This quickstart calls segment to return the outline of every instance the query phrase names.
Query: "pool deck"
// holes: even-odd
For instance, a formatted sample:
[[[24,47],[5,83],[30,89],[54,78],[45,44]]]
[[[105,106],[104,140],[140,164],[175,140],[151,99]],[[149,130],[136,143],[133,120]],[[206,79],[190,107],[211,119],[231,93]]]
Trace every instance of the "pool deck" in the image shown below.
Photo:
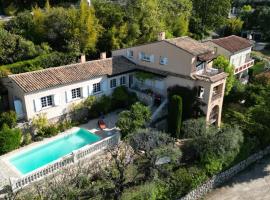
[[[29,149],[35,146],[38,146],[48,142],[50,140],[54,140],[56,136],[51,138],[46,138],[41,141],[37,142],[34,142],[28,145],[15,150],[4,155],[0,156],[0,190],[2,185],[2,184],[8,182],[8,181],[10,177],[17,178],[21,177],[22,175],[10,164],[6,161],[7,159],[8,158],[23,150]],[[89,121],[88,123],[80,125],[78,127],[86,129],[93,133],[97,134],[98,135],[103,138],[107,137],[108,136],[108,132],[110,132],[116,128],[115,125],[118,119],[118,115],[120,111],[116,111],[105,115],[105,119],[103,119],[106,124],[107,128],[103,130],[98,129],[98,119],[94,119]],[[65,131],[68,132],[69,130]]]

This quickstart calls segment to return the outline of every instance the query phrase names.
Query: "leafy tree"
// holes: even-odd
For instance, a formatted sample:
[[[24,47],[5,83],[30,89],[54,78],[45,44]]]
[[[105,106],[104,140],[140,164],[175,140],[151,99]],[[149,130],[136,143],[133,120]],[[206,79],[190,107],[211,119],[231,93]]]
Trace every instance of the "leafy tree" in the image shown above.
[[[92,2],[95,9],[95,13],[98,19],[99,19],[99,23],[102,25],[103,29],[101,32],[101,35],[98,41],[97,47],[100,52],[107,51],[107,52],[114,49],[117,49],[125,47],[128,41],[127,42],[128,32],[128,25],[126,21],[126,13],[123,7],[119,4],[113,2],[109,2],[105,0],[96,0]]]
[[[232,19],[228,19],[224,30],[224,36],[235,35],[239,35],[241,32],[243,25],[244,22],[239,18],[230,18]]]
[[[162,13],[162,18],[166,27],[166,33],[169,37],[176,36],[180,36],[187,35],[188,31],[189,19],[191,15],[192,7],[192,1],[188,0],[160,0],[158,1],[159,5],[159,12]]]
[[[225,24],[231,5],[231,1],[229,0],[192,0],[193,4],[193,10],[190,24],[190,28],[191,32],[197,34],[198,37],[204,37],[204,36],[207,32],[208,31],[213,30],[220,27]]]
[[[22,134],[20,129],[12,129],[8,127],[8,126],[4,124],[2,127],[2,129],[0,131],[0,154],[3,154],[13,150],[19,147],[20,146]]]
[[[221,171],[224,167],[228,167],[233,161],[236,156],[239,152],[241,145],[243,141],[243,134],[241,130],[237,127],[233,127],[227,126],[220,129],[213,127],[208,128],[203,136],[196,137],[193,142],[193,146],[199,156],[201,164],[206,168],[207,172],[211,175]]]
[[[142,104],[138,102],[131,106],[130,110],[124,111],[119,114],[119,118],[116,124],[117,127],[119,127],[123,138],[127,136],[129,134],[135,131],[140,128],[144,127],[144,125],[150,121],[151,114],[149,108],[146,106],[142,105]]]
[[[161,11],[159,13],[158,0],[127,0],[126,7],[128,15],[127,16],[127,21],[129,25],[129,30],[128,45],[140,44],[143,43],[151,41],[156,40],[158,32],[165,29]]]
[[[39,46],[35,46],[33,42],[26,40],[20,36],[12,34],[5,30],[1,28],[0,29],[0,63],[3,64],[7,64],[27,59],[29,59],[41,54],[46,53],[46,51],[42,50]]]
[[[112,187],[109,189],[113,191],[111,193],[107,198],[119,200],[122,195],[125,189],[129,187],[129,184],[133,183],[133,181],[136,175],[136,173],[132,174],[131,172],[134,168],[132,164],[134,159],[134,153],[131,148],[127,143],[121,142],[118,145],[112,149],[108,149],[110,156],[110,166],[106,167],[101,173],[101,177],[104,182],[105,182]]]
[[[184,138],[194,138],[202,136],[206,133],[207,126],[206,128],[206,122],[205,118],[200,118],[198,119],[190,119],[183,122],[182,129],[182,134]]]
[[[168,110],[168,127],[169,131],[172,135],[173,137],[178,138],[180,137],[180,133],[182,120],[182,100],[181,96],[175,95],[169,99]]]
[[[228,60],[229,59],[227,59],[223,56],[218,56],[214,61],[213,65],[219,69],[223,69],[224,71],[224,72],[228,73],[227,81],[226,82],[225,95],[228,95],[232,88],[235,80],[234,74],[234,70],[233,66],[231,66]]]
[[[17,121],[17,117],[15,112],[13,111],[7,111],[9,112],[4,112],[0,114],[0,128],[5,124],[11,128],[14,128],[16,125]]]
[[[129,93],[128,89],[124,86],[122,86],[115,88],[115,89],[112,94],[112,99],[113,103],[116,108],[119,108],[128,106]]]
[[[169,136],[168,134],[150,129],[139,129],[132,134],[128,136],[128,141],[131,146],[136,154],[140,155],[140,159],[137,162],[138,168],[139,166],[140,171],[144,173],[144,179],[150,180],[154,178],[156,173],[160,176],[168,176],[171,170],[171,166],[179,164],[182,154],[181,150],[175,146],[174,139]]]

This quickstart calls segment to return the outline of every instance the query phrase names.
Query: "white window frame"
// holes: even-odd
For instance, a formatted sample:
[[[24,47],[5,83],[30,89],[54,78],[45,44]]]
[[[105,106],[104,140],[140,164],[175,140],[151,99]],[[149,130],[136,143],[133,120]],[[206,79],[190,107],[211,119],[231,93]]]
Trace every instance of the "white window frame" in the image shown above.
[[[116,78],[112,79],[110,81],[110,88],[113,89],[111,88],[116,88],[117,86],[117,82]]]
[[[199,86],[198,91],[198,95],[197,93],[198,97],[198,98],[203,99],[205,90],[205,88],[201,86]]]
[[[53,96],[51,95],[43,97],[40,98],[41,103],[41,107],[42,109],[50,107],[54,106],[53,105]]]
[[[166,57],[160,57],[160,65],[167,65],[168,63],[168,58]]]
[[[121,76],[120,79],[120,85],[126,85],[126,76]]]
[[[72,100],[81,98],[82,97],[82,93],[81,88],[75,88],[71,90],[71,96]]]
[[[148,62],[151,62],[151,57],[152,55],[144,53],[145,52],[141,52],[141,60]]]
[[[134,51],[132,50],[127,50],[127,57],[129,58],[133,58],[134,56]]]
[[[93,94],[100,93],[101,91],[101,84],[99,81],[98,83],[94,83],[93,86]]]

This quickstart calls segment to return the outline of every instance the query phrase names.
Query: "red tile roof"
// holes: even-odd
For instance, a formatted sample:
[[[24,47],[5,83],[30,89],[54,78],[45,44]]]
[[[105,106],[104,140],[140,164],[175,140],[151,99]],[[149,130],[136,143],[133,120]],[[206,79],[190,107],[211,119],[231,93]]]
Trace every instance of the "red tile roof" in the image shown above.
[[[31,92],[52,87],[60,85],[70,84],[72,83],[90,79],[96,77],[106,75],[111,76],[123,73],[134,70],[136,66],[133,62],[130,61],[126,58],[122,56],[118,56],[116,57],[99,60],[91,61],[83,63],[79,63],[58,67],[51,68],[30,72],[23,73],[19,74],[9,75],[8,77],[14,81],[19,87],[23,89],[24,92]]]
[[[252,46],[252,44],[249,40],[238,36],[232,35],[230,36],[217,39],[213,39],[212,42],[218,45],[231,52],[232,53],[237,52],[241,50],[243,50]]]

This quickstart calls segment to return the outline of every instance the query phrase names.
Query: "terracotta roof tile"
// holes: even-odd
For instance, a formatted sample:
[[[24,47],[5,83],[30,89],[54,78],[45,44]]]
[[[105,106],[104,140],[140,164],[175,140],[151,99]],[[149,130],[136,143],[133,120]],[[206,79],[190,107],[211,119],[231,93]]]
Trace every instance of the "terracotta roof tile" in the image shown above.
[[[52,87],[60,85],[63,85],[85,80],[100,76],[106,75],[111,76],[134,70],[136,65],[123,56],[117,56],[117,57],[100,60],[91,61],[83,63],[78,63],[59,67],[51,68],[30,72],[23,73],[19,74],[9,75],[8,77],[14,81],[19,87],[23,89],[24,92],[31,92]]]
[[[208,46],[189,37],[185,36],[183,37],[181,37],[164,40],[166,41],[177,46],[178,47],[185,50],[194,55],[199,55],[207,53],[213,51]]]
[[[245,49],[252,46],[252,44],[249,40],[238,36],[232,35],[230,36],[217,39],[213,39],[212,42],[218,45],[231,52],[232,53],[237,52],[241,50]]]

